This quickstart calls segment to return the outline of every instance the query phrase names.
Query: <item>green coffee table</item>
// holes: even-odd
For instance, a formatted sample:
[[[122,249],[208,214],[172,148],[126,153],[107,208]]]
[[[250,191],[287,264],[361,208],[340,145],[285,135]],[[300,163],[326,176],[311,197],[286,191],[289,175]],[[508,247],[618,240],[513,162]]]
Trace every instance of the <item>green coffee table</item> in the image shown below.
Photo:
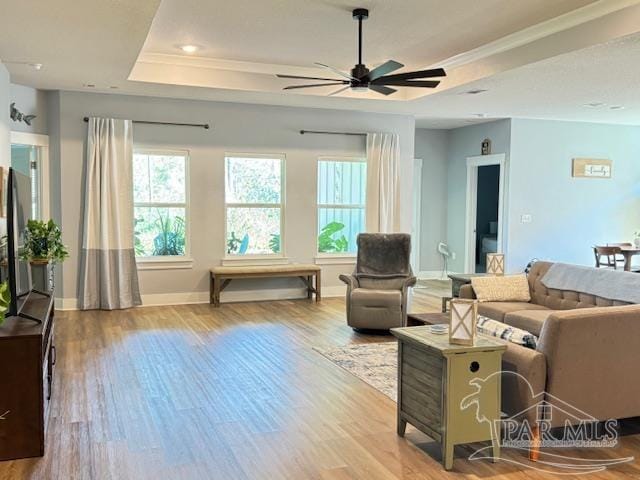
[[[420,326],[391,329],[392,334],[398,339],[398,378],[397,429],[398,435],[404,436],[407,422],[441,443],[443,464],[447,471],[453,467],[454,445],[492,440],[494,460],[500,456],[499,434],[494,431],[500,416],[500,376],[502,355],[507,347],[492,337],[478,336],[474,346],[451,345],[447,336],[430,333],[430,326]],[[475,379],[488,379],[477,383],[481,388],[469,383]],[[463,398],[468,404],[466,408],[462,408]]]

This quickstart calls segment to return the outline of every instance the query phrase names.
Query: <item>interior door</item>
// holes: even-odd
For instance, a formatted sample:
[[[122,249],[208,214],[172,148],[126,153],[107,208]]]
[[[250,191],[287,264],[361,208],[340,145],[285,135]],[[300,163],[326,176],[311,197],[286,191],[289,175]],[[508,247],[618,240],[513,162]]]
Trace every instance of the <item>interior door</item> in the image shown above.
[[[32,218],[37,219],[41,219],[42,215],[42,204],[41,171],[41,160],[40,147],[32,145],[11,144],[11,167],[18,172],[30,178],[31,182],[32,208]]]

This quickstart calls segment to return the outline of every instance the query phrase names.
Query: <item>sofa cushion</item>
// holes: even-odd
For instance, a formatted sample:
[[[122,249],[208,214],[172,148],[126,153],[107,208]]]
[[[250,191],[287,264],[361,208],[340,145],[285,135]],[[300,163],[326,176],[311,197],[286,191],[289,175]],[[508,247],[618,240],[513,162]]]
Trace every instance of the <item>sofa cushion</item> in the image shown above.
[[[479,333],[496,337],[529,348],[535,349],[538,338],[536,336],[529,332],[483,316],[479,316],[477,322],[477,328]]]
[[[473,277],[471,281],[475,294],[479,302],[496,301],[518,301],[529,302],[531,298],[527,278],[525,274],[516,274],[518,275]]]
[[[551,311],[543,306],[526,302],[482,302],[478,304],[478,314],[500,321],[504,321],[505,314],[510,312],[526,310],[540,310]]]
[[[554,310],[540,309],[534,310],[520,310],[506,313],[504,317],[504,323],[514,327],[528,331],[539,337],[544,322],[551,314],[555,312]]]

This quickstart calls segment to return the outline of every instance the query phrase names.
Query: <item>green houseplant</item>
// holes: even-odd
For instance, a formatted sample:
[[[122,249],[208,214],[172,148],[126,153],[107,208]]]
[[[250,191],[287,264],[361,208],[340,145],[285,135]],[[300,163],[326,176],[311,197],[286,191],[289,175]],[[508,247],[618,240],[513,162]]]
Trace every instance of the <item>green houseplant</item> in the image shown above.
[[[21,259],[31,262],[32,264],[59,263],[65,260],[69,255],[66,246],[62,243],[61,236],[61,230],[53,220],[46,222],[38,220],[29,220],[25,232],[25,240],[24,245],[19,254]]]
[[[9,307],[10,303],[10,293],[9,289],[8,282],[4,282],[0,284],[0,326],[4,323],[6,313]]]

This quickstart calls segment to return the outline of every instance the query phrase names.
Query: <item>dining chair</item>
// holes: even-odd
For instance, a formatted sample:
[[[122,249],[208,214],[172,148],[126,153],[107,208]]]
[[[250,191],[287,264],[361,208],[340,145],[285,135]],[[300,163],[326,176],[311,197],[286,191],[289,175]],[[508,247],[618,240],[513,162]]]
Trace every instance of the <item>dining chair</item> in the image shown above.
[[[622,242],[614,243],[616,242],[612,243],[607,243],[606,246],[628,247],[633,247],[633,244],[630,242]],[[617,255],[615,256],[616,262],[617,262],[623,265],[624,265],[625,261],[625,259],[623,255]]]
[[[605,245],[607,246],[595,246],[593,247],[595,258],[595,264],[596,268],[610,268],[617,269],[617,265],[619,262],[616,257],[616,256],[621,254],[620,246]],[[604,258],[607,261],[603,261]]]

